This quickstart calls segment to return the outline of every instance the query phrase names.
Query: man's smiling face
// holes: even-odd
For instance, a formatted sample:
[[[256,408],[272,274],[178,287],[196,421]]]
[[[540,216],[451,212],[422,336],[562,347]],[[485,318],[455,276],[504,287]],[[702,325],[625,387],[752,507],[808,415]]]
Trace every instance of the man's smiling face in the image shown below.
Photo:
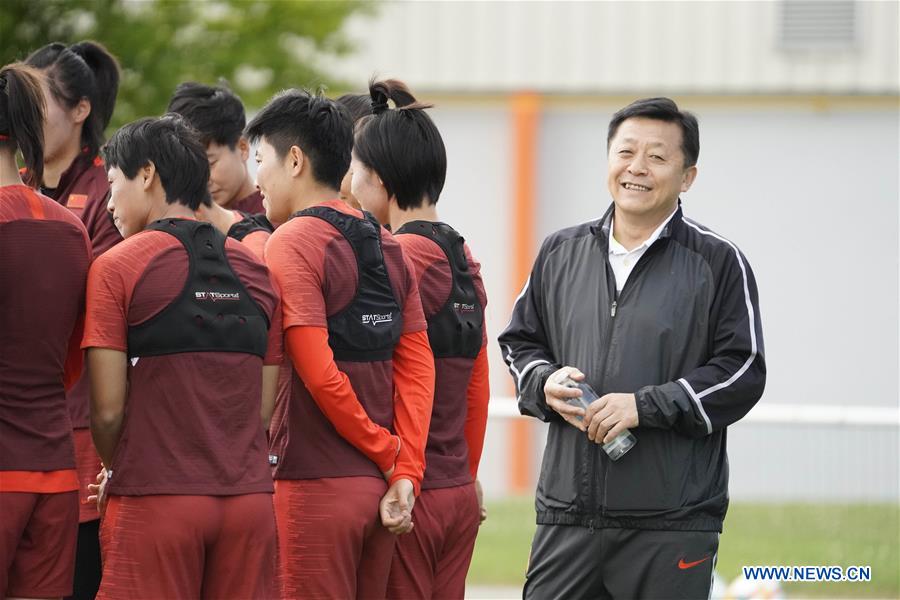
[[[642,117],[628,118],[621,123],[609,145],[608,154],[608,188],[616,206],[617,214],[621,212],[637,218],[652,220],[662,219],[675,210],[679,194],[689,189],[696,175],[696,166],[685,168],[685,159],[682,147],[682,131],[677,123]]]

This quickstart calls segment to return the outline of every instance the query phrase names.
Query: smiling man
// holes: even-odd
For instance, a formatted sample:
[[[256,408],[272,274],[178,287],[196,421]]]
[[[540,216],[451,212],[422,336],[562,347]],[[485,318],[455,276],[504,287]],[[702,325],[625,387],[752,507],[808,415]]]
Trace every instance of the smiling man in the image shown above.
[[[722,525],[728,505],[726,427],[743,417],[760,398],[766,378],[756,283],[747,260],[733,243],[683,216],[679,195],[688,191],[697,175],[699,128],[696,118],[665,97],[637,100],[614,115],[608,129],[608,188],[614,202],[601,219],[561,230],[545,240],[499,344],[516,382],[520,412],[551,423],[536,498],[537,524],[524,591],[525,598],[708,598]],[[615,462],[600,447],[630,429],[638,439],[635,446]],[[582,393],[563,384],[567,378],[588,383],[601,396],[585,409],[568,404]]]

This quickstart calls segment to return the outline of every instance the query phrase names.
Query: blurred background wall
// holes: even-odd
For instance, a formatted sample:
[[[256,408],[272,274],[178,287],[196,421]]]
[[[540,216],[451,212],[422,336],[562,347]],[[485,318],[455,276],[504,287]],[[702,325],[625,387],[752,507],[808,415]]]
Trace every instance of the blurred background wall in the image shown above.
[[[483,264],[490,301],[488,316],[494,401],[481,479],[490,496],[532,493],[546,428],[533,420],[514,418],[513,387],[494,340],[503,328],[541,240],[555,229],[599,217],[611,201],[605,187],[605,135],[611,113],[638,97],[668,95],[701,118],[700,176],[684,200],[686,213],[736,243],[748,257],[759,282],[769,376],[765,397],[747,419],[729,429],[734,499],[898,500],[898,433],[898,200],[899,2],[832,0],[609,2],[392,2],[221,0],[186,2],[151,0],[9,0],[0,3],[0,48],[7,63],[50,41],[99,40],[119,57],[124,72],[113,125],[162,111],[176,83],[192,79],[211,83],[224,76],[254,112],[274,92],[283,87],[328,85],[331,92],[364,91],[371,76],[402,78],[422,99],[436,103],[433,113],[449,149],[449,174],[439,207],[442,217],[460,229]]]
[[[537,422],[508,418],[513,387],[494,340],[503,327],[541,239],[559,228],[599,217],[611,202],[606,187],[606,126],[613,112],[639,96],[668,95],[701,119],[699,178],[684,198],[685,213],[735,242],[748,257],[759,283],[769,376],[765,397],[747,421],[730,428],[731,488],[733,499],[885,501],[898,499],[898,304],[898,205],[900,170],[898,101],[898,5],[894,2],[785,2],[402,2],[382,4],[375,15],[350,16],[344,31],[359,45],[356,53],[329,63],[327,71],[363,91],[370,76],[403,78],[419,96],[438,104],[433,113],[447,143],[450,165],[439,212],[461,230],[483,263],[490,303],[492,385],[496,395],[481,479],[489,495],[532,491],[547,427]]]

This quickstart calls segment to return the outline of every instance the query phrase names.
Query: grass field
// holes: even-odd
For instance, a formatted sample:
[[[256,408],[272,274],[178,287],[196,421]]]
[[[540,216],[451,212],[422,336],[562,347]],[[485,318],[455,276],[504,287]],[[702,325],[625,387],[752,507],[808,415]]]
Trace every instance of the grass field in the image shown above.
[[[900,598],[900,505],[731,504],[720,543],[717,571],[727,581],[734,579],[744,565],[835,565],[843,567],[871,565],[872,581],[867,583],[789,583],[784,585],[788,597],[845,598]],[[471,585],[492,585],[519,586],[523,581],[534,524],[533,502],[530,497],[488,502],[488,520],[481,526],[467,583]]]

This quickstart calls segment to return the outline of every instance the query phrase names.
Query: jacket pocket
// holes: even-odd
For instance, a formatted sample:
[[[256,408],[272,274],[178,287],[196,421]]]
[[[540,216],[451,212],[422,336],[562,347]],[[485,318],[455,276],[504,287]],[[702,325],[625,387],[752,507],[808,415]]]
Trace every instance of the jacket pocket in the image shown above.
[[[580,450],[579,437],[584,435],[569,424],[552,423],[550,427],[537,488],[536,499],[538,510],[571,510],[579,507],[578,497],[580,485],[584,477],[583,454]]]
[[[638,442],[628,453],[615,462],[606,459],[608,471],[605,490],[606,506],[609,511],[660,511],[684,506],[689,500],[681,493],[691,486],[689,480],[695,449],[692,440],[668,431],[647,428],[634,431]]]

